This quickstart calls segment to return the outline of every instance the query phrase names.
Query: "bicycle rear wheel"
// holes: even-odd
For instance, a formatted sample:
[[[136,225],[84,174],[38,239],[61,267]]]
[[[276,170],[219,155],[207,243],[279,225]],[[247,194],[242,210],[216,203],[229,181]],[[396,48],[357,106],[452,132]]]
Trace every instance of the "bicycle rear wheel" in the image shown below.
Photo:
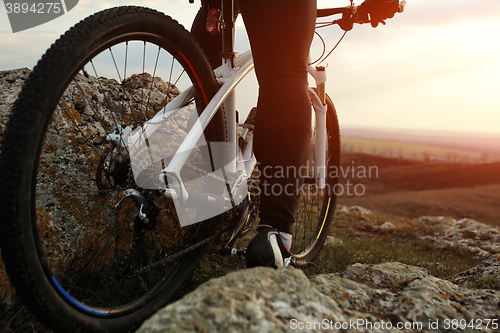
[[[178,105],[200,113],[218,88],[214,75],[201,49],[188,32],[174,20],[158,12],[140,7],[119,7],[100,12],[79,23],[60,38],[47,52],[34,69],[20,94],[5,132],[0,165],[1,222],[0,227],[2,255],[12,283],[27,306],[42,322],[55,331],[73,332],[84,331],[125,332],[136,329],[140,323],[172,299],[183,284],[191,277],[211,237],[206,222],[181,228],[172,201],[160,191],[141,188],[134,181],[129,153],[120,143],[126,130],[137,128],[174,100]],[[206,140],[226,142],[224,114],[218,111],[205,133]],[[171,135],[183,135],[190,116],[179,113]]]
[[[313,133],[311,145],[311,151],[307,165],[308,167],[308,174],[300,191],[301,195],[293,229],[293,240],[291,250],[292,256],[296,265],[300,266],[304,265],[313,260],[321,249],[326,238],[335,213],[336,201],[335,187],[338,182],[338,171],[340,167],[340,152],[341,150],[339,125],[335,107],[329,96],[326,97],[327,109],[326,125],[327,129],[326,172],[326,185],[324,189],[318,189],[317,184],[317,180],[314,171],[315,132]]]

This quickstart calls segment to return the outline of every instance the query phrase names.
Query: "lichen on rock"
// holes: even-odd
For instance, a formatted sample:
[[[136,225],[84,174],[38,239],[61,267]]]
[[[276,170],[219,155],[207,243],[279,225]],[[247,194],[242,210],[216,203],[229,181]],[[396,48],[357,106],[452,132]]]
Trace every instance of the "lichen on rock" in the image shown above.
[[[437,332],[450,332],[452,320],[471,322],[479,318],[500,320],[500,292],[489,290],[474,290],[457,286],[447,281],[435,278],[424,269],[397,263],[386,263],[377,265],[354,264],[340,274],[322,274],[309,279],[299,270],[293,268],[276,270],[265,268],[255,268],[230,273],[223,277],[210,280],[180,300],[166,307],[144,323],[138,332],[149,333],[171,330],[178,332],[314,332],[332,331],[389,332],[400,326],[402,332],[428,331]],[[484,332],[495,332],[491,326],[487,329],[483,326]],[[469,327],[465,327],[462,332],[475,332]],[[437,322],[437,327],[430,329]]]

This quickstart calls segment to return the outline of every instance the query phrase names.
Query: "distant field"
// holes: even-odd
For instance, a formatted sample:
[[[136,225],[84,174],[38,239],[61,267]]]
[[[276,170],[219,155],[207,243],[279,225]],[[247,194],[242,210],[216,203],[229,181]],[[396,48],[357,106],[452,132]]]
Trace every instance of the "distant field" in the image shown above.
[[[500,196],[500,162],[492,163],[428,163],[406,159],[402,160],[396,157],[390,158],[359,153],[342,153],[342,164],[345,171],[348,166],[376,166],[378,171],[375,176],[365,176],[347,172],[342,177],[340,181],[346,189],[349,181],[353,189],[356,185],[363,195],[344,191],[336,203],[350,207],[356,205],[373,210],[411,218],[427,215],[434,216],[450,216],[456,219],[471,218],[481,222],[500,227],[500,208],[497,201]]]
[[[500,156],[491,154],[474,152],[449,148],[438,147],[429,145],[389,141],[367,140],[342,138],[342,151],[348,153],[358,152],[388,157],[417,160],[428,161],[456,163],[484,163],[500,161]]]

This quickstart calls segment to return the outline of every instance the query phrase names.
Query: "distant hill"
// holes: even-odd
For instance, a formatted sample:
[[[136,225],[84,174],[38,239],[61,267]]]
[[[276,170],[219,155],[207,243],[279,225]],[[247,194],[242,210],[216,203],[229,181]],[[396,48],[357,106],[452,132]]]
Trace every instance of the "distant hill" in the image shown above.
[[[467,163],[484,163],[500,161],[500,155],[496,155],[442,147],[433,145],[429,145],[395,141],[382,141],[342,138],[342,153],[352,153],[356,152],[393,158],[420,160],[428,162]]]
[[[406,159],[392,158],[356,153],[344,153],[342,157],[341,189],[345,190],[339,198],[338,203],[343,205],[350,206],[358,205],[370,209],[406,217],[415,218],[423,215],[440,216],[450,216],[457,219],[468,217],[491,225],[500,226],[500,209],[497,201],[500,196],[500,162],[475,164],[457,163],[426,163],[422,161],[414,161]],[[347,187],[347,181],[352,185]],[[351,189],[351,194],[346,190]]]
[[[464,151],[494,155],[500,155],[500,133],[482,133],[420,130],[375,129],[347,127],[341,127],[342,139],[354,139],[375,141],[400,142],[431,146],[445,148],[453,150]]]

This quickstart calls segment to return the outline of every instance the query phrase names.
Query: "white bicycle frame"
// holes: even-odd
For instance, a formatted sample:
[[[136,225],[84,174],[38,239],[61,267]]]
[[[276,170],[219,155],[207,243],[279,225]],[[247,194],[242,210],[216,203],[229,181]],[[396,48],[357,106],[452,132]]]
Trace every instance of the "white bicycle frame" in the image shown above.
[[[230,185],[229,195],[224,196],[224,211],[236,206],[233,200],[233,191],[241,191],[244,187],[245,195],[239,195],[240,200],[248,195],[248,190],[246,180],[252,173],[257,163],[256,159],[253,153],[253,133],[250,126],[237,124],[235,101],[235,89],[242,80],[254,67],[251,51],[247,51],[241,55],[230,60],[223,60],[223,65],[213,71],[218,81],[222,85],[203,111],[194,125],[190,130],[166,167],[160,172],[161,182],[169,184],[162,192],[168,197],[186,203],[190,197],[180,173],[193,150],[203,136],[204,131],[216,113],[223,105],[226,119],[228,148],[225,170],[227,174],[234,175]],[[316,82],[316,90],[309,88],[309,93],[314,110],[313,119],[311,124],[315,139],[315,160],[313,165],[317,188],[322,190],[325,186],[325,180],[326,168],[325,164],[326,142],[326,117],[327,107],[325,101],[325,91],[326,73],[324,68],[316,68],[309,66],[309,72]],[[161,125],[165,121],[181,110],[185,101],[194,97],[195,89],[188,87],[138,130],[133,130],[129,127],[125,128],[120,128],[113,134],[108,135],[108,140],[113,142],[118,149],[126,148],[130,151],[131,147],[140,143],[146,143],[151,136]],[[239,140],[238,127],[242,127],[242,135],[248,142],[243,152],[239,152],[238,138]],[[128,191],[125,195],[132,195],[142,198],[140,194]]]
[[[228,163],[226,171],[231,174],[237,174],[240,170],[245,177],[252,174],[257,162],[253,153],[253,135],[249,128],[243,128],[242,137],[249,140],[241,155],[238,151],[238,126],[245,127],[236,123],[235,90],[240,82],[254,67],[251,51],[246,52],[239,56],[226,50],[222,65],[214,71],[217,79],[222,86],[208,104],[199,117],[197,122],[189,132],[168,165],[161,172],[168,180],[169,185],[174,184],[171,188],[166,189],[165,194],[170,197],[184,201],[189,200],[189,193],[186,189],[179,172],[184,166],[191,152],[199,141],[208,125],[220,107],[224,105],[227,129],[227,140],[232,149],[228,153]],[[326,77],[325,67],[316,67],[308,66],[308,72],[316,82],[316,89],[308,88],[312,106],[314,110],[312,124],[315,141],[315,158],[313,168],[316,179],[316,185],[319,190],[326,188],[326,141],[327,137],[326,122],[326,114],[327,110],[325,89]],[[195,95],[192,87],[187,89],[167,105],[165,109],[159,112],[142,131],[134,133],[130,128],[120,129],[118,134],[108,136],[108,140],[114,141],[115,145],[121,148],[126,148],[128,142],[145,142],[158,127],[161,122],[174,114],[182,107],[182,103]],[[223,7],[229,3],[229,23],[233,15],[233,9],[232,0],[223,1]],[[234,45],[234,25],[226,24],[224,29],[233,29],[228,36],[232,36],[231,49]],[[401,1],[399,5],[399,12],[403,12],[407,1]],[[352,3],[347,9],[356,10]],[[325,15],[332,15],[332,12]],[[342,12],[334,12],[338,14]]]

